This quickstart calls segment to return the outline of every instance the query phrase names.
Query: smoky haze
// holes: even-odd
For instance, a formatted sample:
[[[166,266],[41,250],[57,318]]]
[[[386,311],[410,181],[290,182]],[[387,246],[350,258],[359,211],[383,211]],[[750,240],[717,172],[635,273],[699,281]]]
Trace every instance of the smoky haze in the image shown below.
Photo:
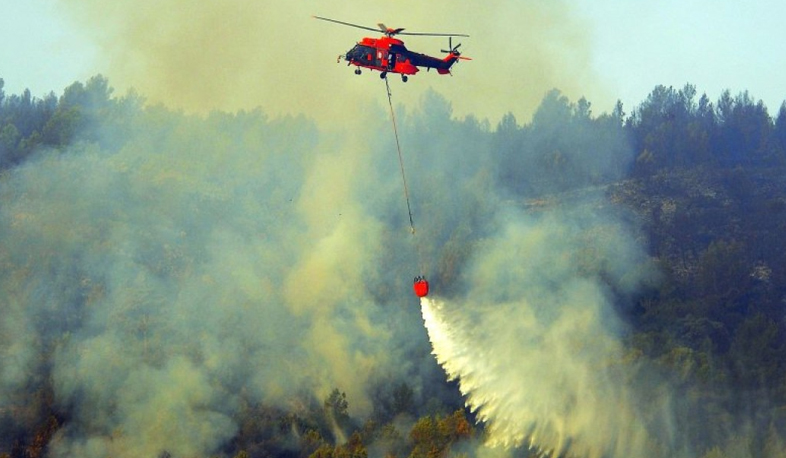
[[[544,92],[556,86],[573,98],[592,95],[602,90],[600,82],[590,72],[589,28],[573,15],[565,2],[548,2],[498,0],[457,4],[447,1],[420,2],[412,0],[392,2],[319,2],[315,0],[292,2],[238,0],[191,3],[185,0],[104,2],[93,0],[59,0],[63,14],[70,16],[98,46],[107,66],[97,70],[107,76],[121,93],[132,86],[151,101],[191,111],[252,109],[259,106],[272,115],[305,113],[323,123],[340,124],[353,117],[364,117],[363,101],[379,99],[385,92],[376,72],[365,71],[359,78],[343,63],[336,65],[336,56],[345,52],[364,36],[377,36],[372,32],[314,20],[312,14],[373,27],[379,22],[417,32],[469,33],[470,38],[461,39],[463,53],[475,60],[459,62],[454,68],[455,78],[422,71],[404,85],[395,77],[396,98],[413,106],[429,87],[450,98],[458,116],[470,114],[495,121],[510,110],[521,119],[529,118]],[[408,48],[434,56],[447,46],[447,38],[404,36]]]
[[[268,120],[259,112],[190,117],[157,108],[114,119],[129,130],[112,136],[102,129],[102,142],[81,144],[62,152],[43,151],[11,172],[2,183],[0,260],[6,273],[0,282],[6,302],[3,324],[4,363],[0,396],[4,414],[15,411],[51,374],[56,404],[70,415],[67,424],[52,444],[52,456],[156,456],[166,450],[174,456],[206,456],[237,433],[236,415],[241,396],[286,409],[303,393],[322,399],[337,386],[352,400],[351,414],[368,415],[372,408],[369,398],[371,378],[414,379],[418,376],[403,356],[421,329],[416,324],[393,334],[389,322],[402,322],[412,299],[405,288],[387,291],[388,309],[371,295],[383,271],[409,278],[405,260],[387,268],[378,263],[391,232],[374,200],[376,181],[388,184],[382,198],[393,192],[393,178],[374,174],[375,164],[391,152],[368,147],[364,135],[353,141],[321,136],[311,122],[299,117]]]
[[[4,363],[0,380],[0,414],[6,426],[19,406],[51,378],[54,401],[70,418],[51,444],[52,457],[210,456],[236,435],[239,406],[247,399],[295,412],[302,395],[323,399],[335,386],[348,394],[351,415],[363,418],[372,413],[375,384],[399,379],[413,384],[418,402],[432,396],[446,376],[433,368],[432,351],[489,429],[491,445],[519,445],[589,456],[646,456],[653,436],[683,451],[672,424],[669,395],[650,402],[660,413],[643,422],[637,373],[626,367],[614,297],[635,291],[650,275],[641,250],[618,214],[595,201],[532,212],[522,201],[554,191],[548,167],[536,168],[538,182],[505,187],[499,181],[512,165],[529,166],[518,149],[492,141],[493,130],[485,120],[513,110],[522,119],[534,113],[545,92],[556,86],[573,95],[599,86],[586,72],[589,53],[582,28],[563,2],[483,2],[481,15],[448,14],[459,6],[446,1],[327,5],[314,1],[287,3],[236,1],[225,2],[60,0],[61,4],[104,49],[111,83],[122,90],[133,86],[151,105],[112,112],[95,129],[98,140],[80,142],[62,151],[44,151],[7,173],[0,184],[0,250]],[[462,50],[476,60],[460,63],[453,78],[421,73],[406,84],[392,81],[417,233],[411,236],[382,82],[367,72],[360,79],[333,61],[366,32],[310,20],[311,13],[364,24],[380,22],[417,31],[469,33]],[[630,150],[601,142],[583,159],[585,168],[613,178],[630,159]],[[424,304],[425,330],[411,291],[411,278],[422,271],[428,275],[436,296]],[[406,40],[412,49],[435,53],[445,42]],[[566,181],[587,181],[580,169]],[[539,128],[557,127],[546,118]]]
[[[372,101],[364,110],[371,116],[346,124],[343,131],[325,130],[306,117],[270,117],[260,110],[198,116],[142,104],[132,96],[113,100],[71,147],[41,151],[4,173],[0,182],[0,245],[3,365],[0,374],[0,424],[7,438],[37,422],[29,400],[48,396],[66,419],[48,448],[53,457],[209,456],[222,450],[238,433],[240,408],[249,401],[298,413],[306,399],[324,399],[335,387],[346,393],[352,417],[364,420],[373,414],[380,386],[409,383],[419,413],[427,413],[426,400],[449,396],[444,379],[456,379],[467,404],[485,424],[489,442],[478,453],[520,445],[542,451],[596,457],[651,456],[702,456],[690,449],[691,434],[702,434],[678,388],[628,361],[619,306],[655,277],[634,231],[593,180],[619,180],[631,155],[618,138],[591,141],[567,128],[561,116],[578,108],[554,91],[546,95],[526,129],[509,118],[495,130],[474,118],[455,119],[450,100],[428,91],[417,105],[396,109],[416,231],[411,235],[394,137],[387,113]],[[428,276],[434,292],[419,314],[410,279],[421,272]],[[541,144],[540,153],[506,138],[524,128]],[[340,442],[348,432],[337,426],[333,438]],[[552,168],[576,160],[582,167]],[[591,155],[579,148],[591,143]]]

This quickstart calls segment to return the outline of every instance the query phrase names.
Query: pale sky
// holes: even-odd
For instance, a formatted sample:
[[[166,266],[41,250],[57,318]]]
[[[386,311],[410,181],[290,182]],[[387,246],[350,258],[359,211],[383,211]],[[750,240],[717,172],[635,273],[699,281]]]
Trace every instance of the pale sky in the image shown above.
[[[451,2],[434,2],[434,11],[414,0],[375,2],[371,0],[346,2],[309,0],[290,3],[262,0],[242,6],[268,3],[252,21],[235,26],[259,30],[239,39],[253,47],[234,60],[200,63],[198,68],[231,66],[234,61],[247,59],[255,64],[240,63],[248,77],[226,83],[254,87],[276,79],[271,71],[313,83],[316,94],[344,91],[362,95],[373,76],[356,77],[349,69],[335,65],[335,56],[346,51],[357,39],[374,33],[311,20],[310,13],[373,26],[379,21],[413,31],[469,33],[462,50],[474,60],[459,63],[452,78],[420,73],[404,87],[414,92],[418,84],[434,88],[454,101],[454,115],[472,113],[495,122],[510,110],[526,118],[547,89],[557,87],[573,101],[584,95],[593,105],[593,113],[609,112],[618,98],[624,102],[626,113],[642,102],[657,84],[680,88],[690,82],[714,102],[725,88],[734,95],[743,90],[764,101],[773,117],[786,97],[786,26],[786,2],[779,0],[738,1],[726,0],[566,0],[562,2],[503,0],[455,3],[461,7],[443,8]],[[53,91],[59,96],[65,87],[101,72],[120,95],[128,84],[155,101],[158,89],[167,94],[174,89],[155,88],[162,75],[138,82],[150,67],[167,72],[155,59],[170,59],[183,53],[165,40],[183,41],[183,32],[169,34],[154,42],[157,55],[138,57],[152,48],[143,43],[147,35],[113,30],[140,26],[125,26],[124,19],[132,15],[139,25],[151,21],[155,6],[148,17],[131,8],[111,7],[104,18],[101,3],[93,0],[5,0],[0,17],[0,77],[5,80],[5,93],[17,94],[28,87],[37,98]],[[180,0],[166,0],[149,4],[171,6],[160,21],[182,21],[190,27],[188,34],[206,34],[195,46],[206,47],[205,40],[216,40],[220,46],[237,47],[237,41],[222,43],[213,23],[200,32],[200,24],[209,24],[201,14],[179,6]],[[249,93],[246,102],[229,97],[214,108],[233,109],[251,105],[275,107],[282,104],[271,91]],[[435,55],[446,44],[431,38],[407,37],[408,48]],[[282,58],[282,48],[303,54],[295,59]],[[306,101],[290,109],[310,115]],[[186,95],[171,101],[190,107]],[[161,42],[173,48],[170,55],[161,53]],[[319,103],[334,106],[337,99],[326,98]],[[183,85],[175,78],[168,83],[177,89]],[[214,17],[217,12],[208,10],[203,16]],[[278,5],[291,5],[286,14]],[[127,5],[150,3],[140,0]],[[268,52],[271,60],[260,60]],[[246,0],[232,0],[236,6]],[[189,76],[195,73],[185,64]]]
[[[40,97],[52,91],[60,95],[63,89],[75,81],[82,81],[100,72],[101,64],[95,60],[95,47],[68,20],[58,13],[55,0],[4,0],[0,16],[0,78],[4,79],[6,93],[19,94],[26,88],[30,89],[34,96]]]
[[[786,25],[786,2],[779,0],[755,0],[748,2],[732,0],[637,0],[623,1],[605,0],[595,1],[575,1],[577,12],[591,20],[593,37],[592,56],[593,65],[620,99],[628,106],[642,102],[656,84],[681,88],[686,83],[696,84],[699,94],[706,93],[714,103],[723,90],[729,89],[733,95],[746,90],[757,100],[763,100],[772,116],[776,116],[781,103],[786,99]]]

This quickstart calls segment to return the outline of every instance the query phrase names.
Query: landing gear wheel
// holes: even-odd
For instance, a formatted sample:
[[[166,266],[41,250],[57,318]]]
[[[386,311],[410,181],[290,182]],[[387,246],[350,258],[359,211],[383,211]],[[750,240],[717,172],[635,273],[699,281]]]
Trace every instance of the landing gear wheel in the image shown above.
[[[388,73],[383,71],[380,75],[381,80],[382,79],[385,79],[387,75],[387,74]]]
[[[408,80],[408,79],[407,75],[402,75],[402,80],[403,82],[407,82]]]
[[[360,75],[361,74],[361,70],[358,68],[356,68],[354,72],[356,75]]]

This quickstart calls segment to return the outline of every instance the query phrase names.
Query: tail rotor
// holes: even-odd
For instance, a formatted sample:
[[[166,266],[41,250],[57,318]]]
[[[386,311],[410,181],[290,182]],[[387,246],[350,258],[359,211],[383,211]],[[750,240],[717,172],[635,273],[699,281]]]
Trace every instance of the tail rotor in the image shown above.
[[[449,37],[449,49],[441,49],[441,52],[454,56],[460,60],[473,60],[470,58],[461,56],[461,53],[457,49],[461,46],[461,42],[454,46],[452,44],[452,37]]]
[[[442,49],[441,51],[442,53],[453,54],[457,56],[461,55],[458,49],[461,45],[461,42],[454,47],[452,44],[452,37],[449,37],[449,48],[448,50]]]

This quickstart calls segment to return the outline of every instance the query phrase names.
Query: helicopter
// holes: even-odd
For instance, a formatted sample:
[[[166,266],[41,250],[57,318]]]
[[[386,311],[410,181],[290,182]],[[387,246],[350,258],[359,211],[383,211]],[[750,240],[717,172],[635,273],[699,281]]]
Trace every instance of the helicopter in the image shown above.
[[[368,27],[318,16],[312,16],[316,19],[376,32],[382,32],[383,36],[379,38],[373,38],[365,37],[345,54],[338,56],[337,63],[343,58],[350,65],[356,65],[355,74],[361,75],[361,68],[379,71],[382,79],[386,78],[388,73],[394,73],[401,74],[402,82],[407,82],[409,75],[414,75],[419,71],[419,67],[423,67],[429,70],[433,68],[440,74],[450,74],[450,67],[459,60],[472,60],[461,55],[458,49],[462,44],[452,45],[452,37],[468,37],[470,35],[445,33],[424,33],[404,32],[405,28],[389,28],[379,22],[378,28]],[[440,50],[448,55],[443,58],[433,57],[408,50],[404,45],[403,41],[394,37],[397,35],[440,36],[449,37],[449,50]]]

